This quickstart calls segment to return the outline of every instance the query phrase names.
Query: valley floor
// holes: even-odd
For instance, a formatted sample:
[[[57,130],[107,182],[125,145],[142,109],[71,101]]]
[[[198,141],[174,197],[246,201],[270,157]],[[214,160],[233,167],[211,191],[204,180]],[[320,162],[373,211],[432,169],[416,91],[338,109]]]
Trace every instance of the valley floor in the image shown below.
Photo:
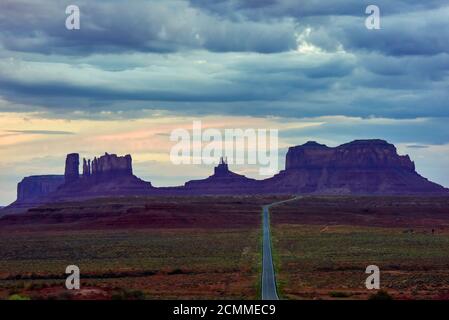
[[[135,197],[98,199],[81,202],[48,205],[33,209],[22,215],[0,217],[0,299],[15,298],[46,299],[258,299],[260,295],[262,205],[286,199],[290,197]],[[365,289],[365,268],[372,263],[381,269],[381,288],[395,299],[449,299],[449,198],[383,197],[305,197],[270,208],[273,239],[273,252],[280,296],[284,299],[368,299],[375,292]],[[69,291],[65,289],[65,267],[72,264],[79,266],[81,271],[81,291]]]
[[[0,298],[19,296],[34,299],[219,299],[256,299],[258,295],[259,278],[261,205],[279,198],[237,197],[198,197],[158,198],[138,197],[133,198],[98,199],[79,203],[69,203],[45,206],[32,210],[25,214],[5,217],[0,220]],[[68,292],[65,288],[65,267],[74,264],[81,269],[81,291]]]
[[[375,298],[376,291],[366,290],[365,281],[368,276],[365,272],[367,265],[377,265],[380,269],[380,288],[394,299],[449,299],[449,198],[422,199],[402,197],[398,198],[390,197],[309,197],[272,208],[273,242],[279,283],[283,298],[290,299],[364,299]]]

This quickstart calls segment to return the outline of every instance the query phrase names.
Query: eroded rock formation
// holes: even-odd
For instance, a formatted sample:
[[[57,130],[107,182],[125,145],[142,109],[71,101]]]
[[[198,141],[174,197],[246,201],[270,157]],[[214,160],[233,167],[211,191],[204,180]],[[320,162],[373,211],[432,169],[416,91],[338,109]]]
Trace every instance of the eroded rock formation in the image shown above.
[[[79,154],[75,153],[71,153],[73,154],[68,154],[66,158],[65,169],[65,173],[64,175],[65,179],[65,183],[71,183],[78,180],[79,178]]]
[[[318,169],[329,168],[352,169],[390,169],[395,168],[412,172],[415,170],[414,164],[410,159],[408,155],[402,156],[398,155],[395,146],[383,140],[357,140],[355,141],[341,145],[335,148],[331,148],[313,141],[307,143],[303,145],[289,148],[286,158],[286,170],[297,169]]]
[[[83,177],[89,177],[91,174],[91,161],[90,159],[86,160],[84,157],[83,162]]]
[[[59,201],[63,200],[115,196],[144,195],[192,195],[215,194],[344,194],[374,195],[423,194],[431,195],[448,194],[448,189],[430,181],[415,172],[415,166],[408,156],[398,155],[395,146],[383,140],[357,140],[334,148],[314,142],[309,142],[303,145],[289,148],[286,158],[285,169],[271,178],[263,180],[251,179],[230,171],[227,162],[222,159],[212,175],[205,179],[185,182],[185,186],[157,188],[133,175],[131,155],[121,157],[114,154],[106,154],[92,160],[83,159],[83,175],[79,177],[79,154],[68,154],[64,176],[41,176],[25,178],[18,186],[18,199],[14,204]]]
[[[303,193],[340,194],[421,194],[444,193],[448,190],[424,178],[415,171],[415,166],[408,155],[402,156],[397,154],[395,146],[383,140],[357,140],[333,148],[314,142],[309,142],[303,145],[289,148],[286,158],[286,169],[270,179],[264,180],[264,191],[271,188],[280,192]]]
[[[95,157],[92,162],[92,169],[91,171],[93,176],[99,176],[128,175],[133,175],[132,164],[132,159],[130,155],[127,155],[120,157],[114,154],[104,153],[106,154],[98,158]]]
[[[43,198],[44,198],[58,189],[62,185],[64,184],[64,176],[60,175],[44,175],[40,176],[32,176],[24,178],[18,185],[17,190],[17,202],[26,203],[30,203],[39,202]]]
[[[226,160],[221,157],[219,164],[214,169],[214,174],[205,179],[199,180],[194,180],[186,182],[184,188],[180,191],[189,194],[238,194],[250,192],[257,190],[257,180],[248,178],[230,171]]]
[[[130,155],[121,156],[106,153],[102,156],[96,157],[91,161],[90,159],[83,159],[83,175],[77,179],[71,178],[68,181],[66,173],[66,183],[56,190],[50,197],[50,201],[64,199],[102,197],[122,195],[131,195],[148,194],[152,188],[151,183],[142,180],[133,175],[132,163],[132,159]],[[67,156],[65,173],[79,172],[76,165],[79,154],[71,154]],[[75,176],[75,173],[69,176]]]

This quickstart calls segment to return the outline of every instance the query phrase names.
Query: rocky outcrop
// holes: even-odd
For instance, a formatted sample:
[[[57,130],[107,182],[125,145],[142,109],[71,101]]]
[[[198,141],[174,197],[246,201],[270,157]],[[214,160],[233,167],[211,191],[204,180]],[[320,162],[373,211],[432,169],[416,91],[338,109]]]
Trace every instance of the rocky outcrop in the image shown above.
[[[230,171],[227,162],[222,159],[212,175],[205,179],[186,182],[184,186],[157,188],[133,175],[132,158],[128,155],[122,157],[114,154],[106,154],[92,160],[83,159],[83,174],[79,177],[79,154],[68,154],[64,176],[38,176],[25,178],[18,186],[18,198],[14,205],[31,203],[48,202],[100,197],[137,195],[191,195],[224,194],[342,194],[369,195],[423,194],[427,195],[448,194],[448,189],[430,181],[415,172],[415,166],[408,156],[398,155],[395,146],[383,140],[357,140],[334,148],[314,142],[309,142],[303,145],[289,148],[286,158],[285,169],[273,177],[265,180],[254,180]]]
[[[286,158],[286,168],[277,175],[263,182],[264,190],[277,190],[282,193],[294,193],[347,194],[431,194],[444,193],[448,190],[424,178],[415,171],[415,166],[408,156],[398,155],[395,146],[383,140],[357,140],[333,148],[314,142],[308,142],[303,145],[289,148]]]
[[[87,177],[91,176],[102,177],[122,175],[133,175],[132,164],[132,159],[130,155],[127,155],[120,157],[114,154],[104,153],[106,154],[98,158],[96,156],[91,162],[90,158],[89,160],[83,159],[83,176]]]
[[[331,148],[321,144],[312,141],[303,145],[289,148],[286,158],[286,170],[297,169],[321,169],[325,168],[354,169],[390,169],[395,168],[412,172],[415,170],[415,165],[410,159],[408,155],[404,156],[398,155],[395,146],[383,140],[357,140],[350,143],[341,145],[335,148]]]
[[[40,176],[32,176],[24,178],[18,185],[17,190],[17,202],[24,203],[33,203],[38,202],[42,199],[46,197],[50,194],[56,191],[60,186],[64,184],[64,176],[60,175],[42,175]]]
[[[125,175],[133,175],[132,166],[132,159],[130,155],[126,155],[122,157],[118,157],[117,155],[105,153],[105,155],[98,158],[95,157],[92,162],[91,170],[92,176],[102,176]]]
[[[132,163],[132,159],[130,155],[121,156],[106,153],[102,156],[96,157],[92,160],[88,159],[83,159],[83,175],[77,179],[66,180],[66,183],[54,193],[50,195],[50,200],[97,197],[123,195],[133,195],[148,194],[152,188],[151,183],[142,180],[133,175]],[[78,154],[71,154],[67,156],[65,173],[77,171],[78,167],[74,168],[76,160],[80,158]]]
[[[150,182],[146,182],[133,175],[132,164],[132,159],[130,155],[121,157],[114,154],[106,154],[91,161],[84,159],[82,168],[83,174],[79,176],[79,153],[67,154],[64,175],[31,176],[23,179],[18,185],[17,199],[9,208],[24,208],[48,202],[83,199],[88,198],[103,197],[124,195],[147,195],[154,189]]]
[[[83,177],[89,177],[91,174],[91,161],[90,159],[86,161],[85,157],[83,160]]]
[[[199,180],[187,181],[181,191],[188,194],[238,194],[251,192],[257,190],[257,180],[248,178],[230,171],[226,160],[221,157],[219,164],[214,169],[214,174],[205,179]]]
[[[65,176],[65,183],[71,183],[78,180],[79,178],[79,154],[75,153],[71,153],[73,154],[68,154],[66,158],[65,169],[64,178]]]

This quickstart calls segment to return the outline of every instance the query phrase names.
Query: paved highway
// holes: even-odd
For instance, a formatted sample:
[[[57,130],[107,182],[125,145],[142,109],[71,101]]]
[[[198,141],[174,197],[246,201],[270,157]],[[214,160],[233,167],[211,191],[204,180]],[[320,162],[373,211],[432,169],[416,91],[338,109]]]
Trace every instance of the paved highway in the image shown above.
[[[273,261],[272,257],[271,242],[270,224],[269,213],[269,206],[263,206],[263,249],[262,282],[262,300],[279,300],[277,293],[277,289]]]
[[[291,199],[270,204],[263,207],[263,250],[262,273],[262,300],[279,300],[277,289],[275,273],[272,255],[271,237],[270,226],[270,217],[269,208],[276,205],[290,201],[292,201],[301,198],[296,196],[295,198]]]

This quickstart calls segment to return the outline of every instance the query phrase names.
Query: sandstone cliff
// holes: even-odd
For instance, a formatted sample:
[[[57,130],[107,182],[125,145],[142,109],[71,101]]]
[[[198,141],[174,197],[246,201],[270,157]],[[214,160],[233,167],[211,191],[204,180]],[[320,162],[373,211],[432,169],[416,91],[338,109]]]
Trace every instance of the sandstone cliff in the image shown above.
[[[187,181],[181,191],[188,194],[238,194],[251,192],[257,190],[257,180],[248,178],[230,171],[227,162],[221,157],[220,163],[214,168],[214,174],[205,179],[199,180]]]
[[[314,142],[309,142],[303,145],[289,148],[286,158],[286,169],[270,179],[265,180],[263,189],[267,192],[270,188],[281,192],[302,193],[343,194],[421,194],[444,193],[448,191],[441,186],[429,181],[418,174],[415,170],[415,166],[408,156],[398,155],[395,146],[383,140],[357,140],[334,148]]]
[[[230,171],[226,162],[222,160],[215,169],[214,174],[205,179],[189,181],[183,186],[175,187],[157,188],[133,175],[131,155],[121,157],[114,154],[106,154],[92,160],[83,160],[83,174],[79,176],[79,154],[68,154],[64,176],[38,176],[25,178],[18,186],[18,198],[14,205],[19,206],[23,204],[113,196],[146,195],[188,195],[221,194],[336,194],[375,195],[420,194],[427,195],[448,194],[448,189],[428,180],[417,173],[414,164],[407,155],[398,155],[395,146],[383,140],[357,140],[334,148],[314,142],[309,142],[303,145],[289,148],[285,163],[285,169],[273,177],[265,180],[250,179]]]
[[[142,180],[133,175],[132,164],[132,159],[130,155],[121,157],[114,154],[107,154],[93,160],[83,160],[83,174],[79,175],[80,158],[78,153],[67,154],[65,166],[64,175],[29,176],[23,179],[18,185],[17,200],[9,208],[24,208],[48,202],[89,198],[123,195],[134,195],[149,194],[152,189],[151,183]]]
[[[87,163],[88,168],[93,176],[99,176],[129,175],[133,175],[132,166],[132,159],[130,155],[126,155],[122,157],[112,154],[105,153],[105,155],[98,158],[95,157],[92,162],[91,168],[89,168],[90,159]]]
[[[72,154],[68,154],[66,158],[65,169],[64,178],[65,176],[65,181],[66,183],[70,183],[77,180],[79,177],[79,154],[73,153]]]
[[[341,145],[335,148],[331,148],[315,142],[309,142],[303,145],[289,148],[286,158],[286,170],[297,169],[321,169],[328,168],[351,169],[390,169],[395,168],[411,172],[415,171],[415,165],[410,159],[408,155],[404,156],[398,155],[395,146],[383,140],[355,140],[355,141]]]
[[[56,191],[60,186],[64,184],[64,176],[60,175],[44,175],[40,176],[32,176],[24,178],[18,185],[17,190],[17,203],[34,203],[38,202],[43,198]]]
[[[66,161],[66,181],[57,191],[50,195],[49,200],[71,199],[123,195],[131,195],[148,194],[152,188],[151,183],[142,180],[133,175],[132,163],[132,159],[130,155],[121,156],[106,153],[102,156],[96,157],[92,160],[83,159],[83,174],[80,176],[76,174],[79,169],[79,154],[69,154]],[[67,177],[67,173],[69,173],[69,180]]]

